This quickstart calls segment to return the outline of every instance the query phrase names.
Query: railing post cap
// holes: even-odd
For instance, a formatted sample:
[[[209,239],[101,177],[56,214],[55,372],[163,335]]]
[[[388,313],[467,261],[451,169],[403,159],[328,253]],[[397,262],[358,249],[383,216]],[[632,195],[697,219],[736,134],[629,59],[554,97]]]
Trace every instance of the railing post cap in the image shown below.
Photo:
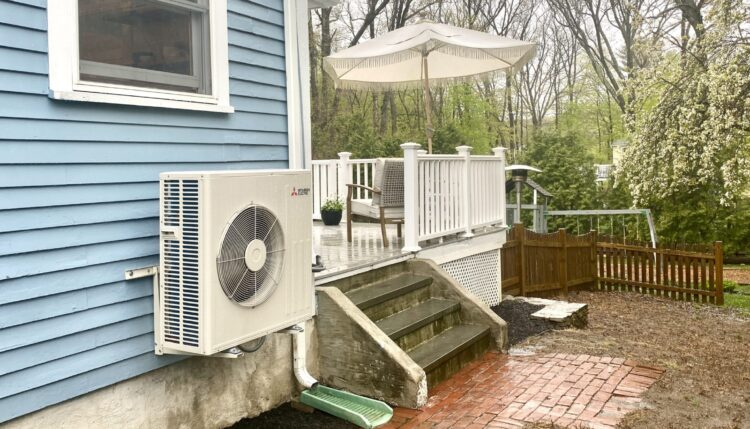
[[[412,142],[407,142],[400,145],[400,147],[404,150],[416,150],[420,148],[421,146],[420,144]]]
[[[428,154],[428,151],[423,149],[421,149],[416,152],[420,155],[424,155]]]
[[[500,155],[504,153],[507,149],[507,148],[500,146],[501,147],[496,147],[492,148],[493,153],[497,154],[495,155]]]
[[[338,155],[341,158],[349,157],[353,154],[350,152],[339,152]]]
[[[456,147],[456,149],[459,154],[463,153],[467,153],[471,151],[472,149],[472,147],[471,146],[464,145]]]

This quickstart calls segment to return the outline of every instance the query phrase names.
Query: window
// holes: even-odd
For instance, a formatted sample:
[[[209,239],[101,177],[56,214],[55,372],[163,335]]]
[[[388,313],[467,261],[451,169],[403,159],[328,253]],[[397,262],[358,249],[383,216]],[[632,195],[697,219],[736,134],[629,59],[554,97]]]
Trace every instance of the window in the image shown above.
[[[48,3],[50,74],[51,97],[61,99],[230,112],[228,89],[227,34],[226,21],[226,0],[59,0]]]

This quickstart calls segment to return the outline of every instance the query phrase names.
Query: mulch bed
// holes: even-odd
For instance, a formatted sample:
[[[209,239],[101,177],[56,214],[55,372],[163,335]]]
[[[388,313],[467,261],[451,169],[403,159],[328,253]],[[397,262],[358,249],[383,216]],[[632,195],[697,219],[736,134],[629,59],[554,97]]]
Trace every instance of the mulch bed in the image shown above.
[[[358,427],[343,420],[320,411],[316,411],[312,413],[307,413],[296,409],[287,403],[253,418],[246,418],[236,423],[227,429],[295,429],[299,428],[322,429],[353,429]]]
[[[549,321],[531,317],[531,314],[545,307],[544,306],[531,304],[520,300],[510,299],[505,299],[499,305],[492,307],[492,310],[507,323],[509,341],[512,346],[527,338],[555,328],[556,323]]]

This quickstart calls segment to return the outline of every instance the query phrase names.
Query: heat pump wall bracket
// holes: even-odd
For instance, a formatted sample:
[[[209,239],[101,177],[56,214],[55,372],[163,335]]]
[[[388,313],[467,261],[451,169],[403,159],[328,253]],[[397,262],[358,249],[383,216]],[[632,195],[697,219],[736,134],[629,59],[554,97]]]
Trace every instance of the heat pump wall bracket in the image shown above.
[[[148,266],[146,267],[138,268],[125,271],[125,280],[133,280],[146,277],[153,276],[157,276],[159,267],[157,266]]]
[[[148,277],[152,277],[153,281],[154,312],[155,316],[160,311],[159,292],[159,266],[149,266],[125,271],[125,280],[134,280]],[[243,356],[244,354],[237,346],[226,350],[209,356],[209,357],[228,358],[235,359]],[[201,355],[170,350],[169,354],[177,354],[191,356],[203,356]],[[160,355],[164,354],[157,340],[155,344],[155,354]],[[155,328],[154,335],[159,335],[160,331],[160,327],[155,324]],[[158,318],[155,318],[155,323],[158,323]]]
[[[125,280],[132,280],[149,277],[152,277],[153,301],[153,311],[155,324],[154,328],[155,342],[155,355],[162,355],[163,351],[156,336],[160,334],[160,327],[158,324],[159,318],[155,316],[159,313],[160,309],[159,294],[159,265],[153,266],[143,267],[125,271]]]

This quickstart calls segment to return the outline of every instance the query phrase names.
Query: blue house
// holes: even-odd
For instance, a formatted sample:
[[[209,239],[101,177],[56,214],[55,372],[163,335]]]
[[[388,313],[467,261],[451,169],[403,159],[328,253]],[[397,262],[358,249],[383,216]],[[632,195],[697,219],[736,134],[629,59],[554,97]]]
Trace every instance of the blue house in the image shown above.
[[[319,313],[303,330],[311,341],[299,341],[295,359],[305,350],[308,369],[326,385],[415,409],[425,404],[429,388],[488,350],[507,347],[507,325],[488,307],[501,300],[501,250],[506,237],[504,149],[495,147],[493,156],[471,154],[471,147],[460,146],[457,155],[425,156],[416,143],[405,143],[403,160],[355,160],[345,151],[335,160],[311,160],[308,8],[333,6],[333,0],[0,0],[0,425],[9,429],[48,427],[221,428],[289,401],[298,394],[290,335],[269,335],[263,348],[236,359],[155,354],[153,279],[126,280],[126,271],[159,264],[159,174],[166,171],[304,168],[312,171],[312,186],[304,191],[317,206],[335,196],[377,210],[374,196],[390,185],[390,217],[388,229],[380,206],[380,224],[359,223],[349,228],[316,224],[312,232],[327,270],[314,275]],[[382,320],[400,314],[386,334]]]
[[[309,156],[307,32],[307,9],[326,2],[295,0],[0,0],[0,317],[0,423],[11,421],[11,427],[35,427],[54,422],[55,415],[19,417],[175,363],[180,358],[154,355],[152,290],[150,278],[125,282],[124,270],[158,264],[158,173],[165,171],[304,167]],[[278,389],[241,410],[211,421],[218,425],[274,405],[294,387],[289,374]],[[148,416],[120,415],[134,426],[179,426],[179,412],[170,409],[176,421],[150,421]],[[205,369],[182,364],[183,372],[200,377],[220,377]],[[90,426],[116,426],[117,418]],[[225,363],[210,360],[218,372]],[[279,356],[265,356],[272,363]],[[170,407],[168,396],[161,406]]]

